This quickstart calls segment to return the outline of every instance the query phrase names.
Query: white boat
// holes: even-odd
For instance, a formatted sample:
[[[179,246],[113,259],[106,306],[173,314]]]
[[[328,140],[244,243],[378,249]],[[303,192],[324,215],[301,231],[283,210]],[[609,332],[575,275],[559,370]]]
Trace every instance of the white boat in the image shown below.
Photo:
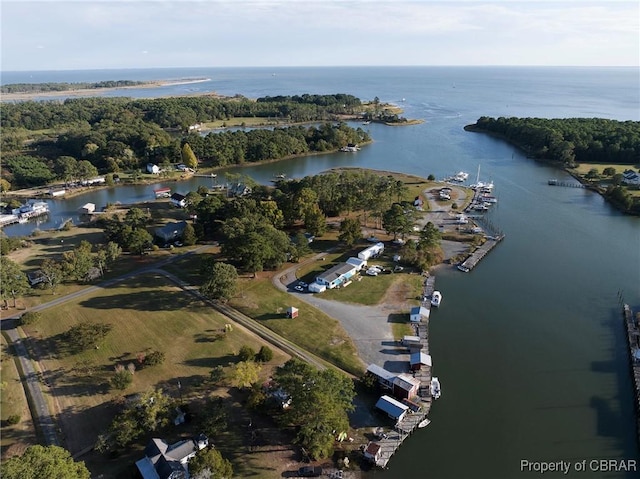
[[[439,381],[437,377],[433,377],[431,380],[430,388],[431,396],[435,399],[436,399],[440,398],[441,394],[441,389]]]
[[[439,291],[435,291],[432,293],[431,300],[431,305],[435,307],[439,307],[442,299],[442,295]]]
[[[425,418],[425,419],[418,424],[418,428],[423,428],[430,424],[431,421],[430,420]]]
[[[471,270],[469,268],[464,266],[461,264],[457,266],[457,269],[463,272],[467,273]]]
[[[453,180],[457,182],[463,182],[467,180],[469,175],[465,172],[464,171],[460,171],[454,175]]]

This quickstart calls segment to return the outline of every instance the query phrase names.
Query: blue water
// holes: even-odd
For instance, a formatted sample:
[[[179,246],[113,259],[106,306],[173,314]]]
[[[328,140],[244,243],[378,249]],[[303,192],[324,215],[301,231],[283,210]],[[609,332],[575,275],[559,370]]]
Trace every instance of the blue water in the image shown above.
[[[337,153],[231,170],[244,173],[264,184],[280,173],[296,178],[340,166],[358,166],[440,177],[464,170],[474,179],[480,165],[481,179],[494,181],[499,203],[488,215],[506,234],[506,238],[470,275],[447,269],[437,271],[437,288],[443,292],[443,305],[432,317],[430,342],[435,374],[441,379],[443,394],[432,409],[432,423],[409,439],[392,459],[389,470],[371,474],[383,478],[490,478],[539,477],[533,473],[519,473],[521,459],[540,461],[610,459],[638,459],[632,389],[618,300],[619,291],[632,306],[640,306],[640,219],[620,214],[591,191],[547,186],[547,178],[565,179],[565,174],[529,159],[513,147],[488,136],[464,132],[463,127],[481,116],[566,117],[596,117],[640,121],[640,94],[638,68],[519,68],[443,67],[117,70],[113,71],[2,73],[2,83],[33,81],[155,80],[194,77],[212,78],[207,82],[154,89],[127,89],[125,95],[139,97],[210,91],[226,95],[241,94],[251,98],[266,95],[340,92],[402,105],[406,117],[426,120],[420,125],[400,127],[367,126],[375,142],[356,153]],[[125,203],[151,199],[155,185],[108,189],[71,199],[52,202],[52,226],[59,218],[73,216],[78,207],[90,200],[100,206],[117,201]],[[165,184],[184,194],[199,184],[211,185],[212,179],[199,178],[186,182]],[[573,473],[572,477],[638,477],[622,473]],[[19,225],[5,229],[11,234],[22,234],[34,225]],[[216,181],[224,182],[224,170]],[[562,477],[548,472],[544,477]]]

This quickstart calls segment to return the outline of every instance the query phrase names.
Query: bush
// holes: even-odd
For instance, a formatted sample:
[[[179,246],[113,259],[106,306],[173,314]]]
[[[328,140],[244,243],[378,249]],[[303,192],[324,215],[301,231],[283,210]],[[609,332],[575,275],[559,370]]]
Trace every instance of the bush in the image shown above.
[[[19,423],[21,419],[21,416],[19,415],[10,415],[7,420],[7,424],[11,426],[11,425],[15,425]]]
[[[41,318],[41,314],[38,312],[27,312],[22,315],[19,319],[19,325],[22,326],[33,324],[37,323]]]
[[[240,349],[239,353],[238,354],[240,361],[244,362],[245,361],[253,361],[256,357],[256,352],[249,346],[244,345]]]
[[[271,361],[273,358],[273,351],[267,346],[262,346],[259,351],[255,357],[255,360],[259,362],[263,362],[265,363]]]
[[[165,361],[165,353],[160,351],[154,351],[150,353],[149,353],[144,360],[144,365],[147,366],[153,366],[161,364]]]
[[[133,376],[127,369],[121,369],[116,371],[115,375],[111,378],[110,382],[113,388],[120,390],[123,390],[130,386],[133,381]]]

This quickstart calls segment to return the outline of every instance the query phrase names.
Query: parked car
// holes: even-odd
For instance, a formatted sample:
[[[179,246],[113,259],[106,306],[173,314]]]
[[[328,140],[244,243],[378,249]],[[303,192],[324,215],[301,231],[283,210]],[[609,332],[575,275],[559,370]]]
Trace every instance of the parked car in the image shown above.
[[[304,288],[302,286],[298,285],[297,284],[294,288],[295,291],[302,292],[304,291]]]
[[[299,280],[298,285],[304,288],[308,287],[308,284],[306,282],[300,281]]]
[[[322,467],[305,466],[298,469],[298,475],[302,477],[319,477],[322,473]]]

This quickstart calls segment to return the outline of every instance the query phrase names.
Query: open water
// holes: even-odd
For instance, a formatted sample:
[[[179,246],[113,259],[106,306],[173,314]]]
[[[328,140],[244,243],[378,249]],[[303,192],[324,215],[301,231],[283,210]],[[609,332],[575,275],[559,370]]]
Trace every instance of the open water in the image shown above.
[[[437,272],[437,287],[444,294],[441,308],[432,315],[430,346],[443,393],[431,410],[431,424],[408,439],[391,461],[388,470],[370,473],[378,478],[473,478],[568,477],[560,473],[521,472],[521,461],[567,461],[571,467],[568,478],[640,478],[640,472],[603,471],[593,459],[636,460],[640,469],[629,364],[618,296],[636,308],[640,307],[640,219],[620,214],[590,190],[547,186],[548,178],[567,179],[563,173],[529,159],[512,147],[488,136],[464,132],[463,127],[481,116],[560,117],[596,117],[640,121],[639,71],[635,68],[417,67],[333,68],[109,70],[48,72],[3,72],[2,83],[57,81],[150,80],[204,77],[210,81],[152,89],[125,90],[125,96],[140,97],[212,91],[227,95],[257,96],[312,93],[349,93],[366,100],[374,99],[401,104],[407,118],[424,118],[424,124],[403,127],[365,126],[376,141],[358,152],[315,156],[237,170],[265,184],[281,172],[294,179],[339,166],[356,166],[443,177],[464,169],[474,180],[479,166],[481,180],[493,180],[498,201],[488,218],[506,234],[506,239],[469,274],[446,268]],[[77,208],[85,203],[130,202],[152,199],[155,186],[117,187],[66,200],[52,201],[52,217],[40,227],[54,227],[60,220],[75,216]],[[222,172],[216,180],[199,178],[183,183],[166,184],[182,193],[225,178]],[[8,234],[26,234],[34,225],[18,225],[6,228]],[[586,471],[578,473],[574,466],[585,459]]]

